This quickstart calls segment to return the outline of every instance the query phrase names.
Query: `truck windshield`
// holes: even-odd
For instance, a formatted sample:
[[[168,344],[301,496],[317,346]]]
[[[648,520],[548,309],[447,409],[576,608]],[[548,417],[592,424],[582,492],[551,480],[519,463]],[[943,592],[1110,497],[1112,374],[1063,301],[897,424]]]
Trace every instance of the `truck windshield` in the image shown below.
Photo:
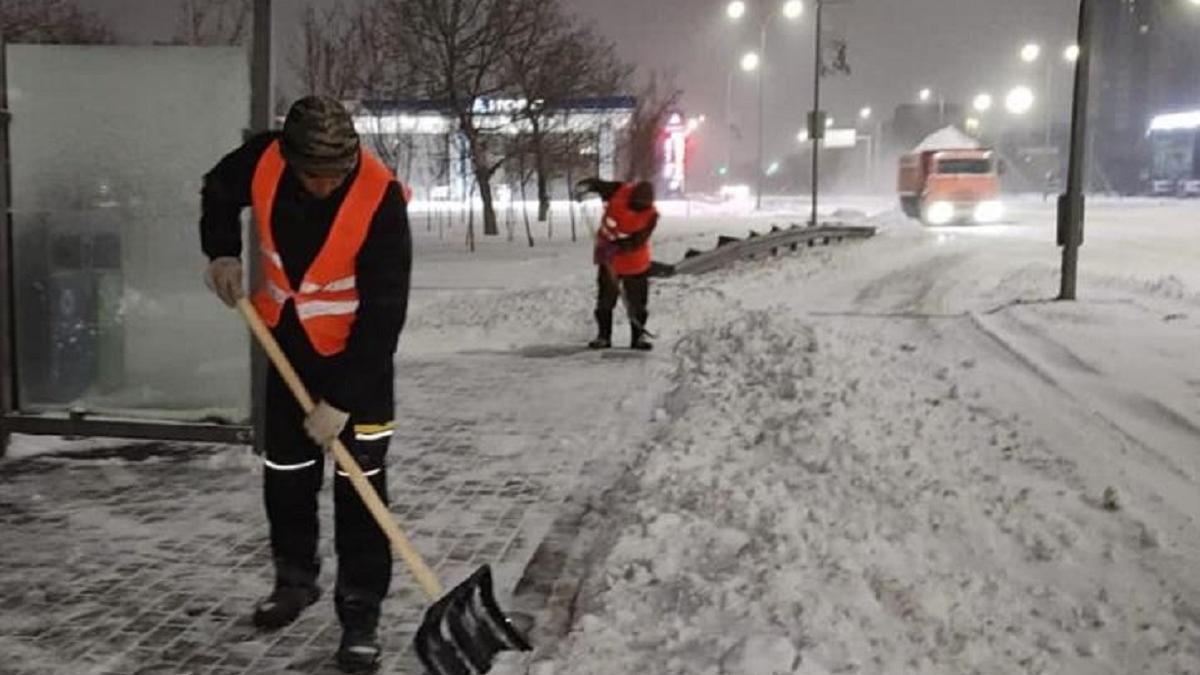
[[[942,159],[937,162],[938,169],[936,173],[943,174],[984,174],[991,173],[991,162],[986,159]]]

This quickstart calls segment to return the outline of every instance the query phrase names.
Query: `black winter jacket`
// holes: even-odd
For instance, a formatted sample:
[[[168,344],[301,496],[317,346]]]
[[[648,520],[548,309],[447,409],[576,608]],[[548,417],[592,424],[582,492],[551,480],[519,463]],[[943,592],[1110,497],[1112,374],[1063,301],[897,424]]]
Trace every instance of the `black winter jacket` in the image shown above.
[[[391,420],[393,407],[394,354],[406,316],[411,270],[411,238],[403,193],[398,183],[391,183],[377,209],[356,262],[356,283],[360,302],[345,352],[325,358],[314,350],[297,317],[294,303],[288,302],[274,334],[315,397],[360,417],[372,417],[379,421]],[[270,143],[280,137],[277,131],[255,136],[222,159],[204,178],[200,232],[203,251],[211,259],[224,256],[240,257],[242,250],[241,212],[251,203],[251,183],[258,161]],[[273,207],[273,237],[289,280],[296,288],[324,244],[336,215],[353,181],[354,174],[328,199],[320,200],[308,194],[290,169],[283,173]]]

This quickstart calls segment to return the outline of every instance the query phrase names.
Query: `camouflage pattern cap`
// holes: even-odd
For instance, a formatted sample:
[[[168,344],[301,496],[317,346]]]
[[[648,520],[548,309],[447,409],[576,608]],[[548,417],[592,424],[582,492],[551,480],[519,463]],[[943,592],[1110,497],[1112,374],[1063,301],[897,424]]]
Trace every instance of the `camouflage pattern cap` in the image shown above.
[[[281,148],[286,161],[295,169],[311,174],[326,175],[344,174],[352,170],[357,163],[360,145],[360,141],[351,117],[342,104],[333,98],[321,96],[309,96],[295,101],[285,118]]]

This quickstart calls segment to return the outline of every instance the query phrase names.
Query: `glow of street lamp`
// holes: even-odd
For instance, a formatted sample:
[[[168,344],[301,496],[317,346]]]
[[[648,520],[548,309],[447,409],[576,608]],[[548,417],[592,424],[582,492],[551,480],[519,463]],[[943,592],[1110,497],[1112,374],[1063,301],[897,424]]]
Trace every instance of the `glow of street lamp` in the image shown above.
[[[1072,63],[1077,61],[1080,54],[1080,50],[1079,46],[1074,44],[1065,48],[1063,52],[1063,58],[1067,61]],[[1198,4],[1200,4],[1200,0],[1193,0]]]
[[[785,17],[790,20],[796,20],[803,14],[803,4],[802,0],[787,0],[783,6],[783,13]]]
[[[1033,92],[1029,87],[1023,86],[1019,86],[1012,89],[1008,94],[1006,98],[1006,107],[1009,112],[1016,115],[1024,115],[1032,109],[1035,100]]]
[[[807,142],[809,138],[807,129],[802,129],[797,135],[797,140],[802,143]]]
[[[932,91],[928,88],[922,88],[919,93],[919,100],[923,102],[929,101],[932,95]]]
[[[980,126],[980,120],[976,118],[972,117],[966,119],[965,122],[966,129],[969,131],[977,131]]]
[[[825,121],[825,124],[826,128],[830,128],[834,126],[835,120],[833,117],[827,117]]]
[[[870,119],[873,110],[869,107],[865,107],[861,109],[859,114],[861,119],[866,120]]]
[[[746,11],[746,4],[741,0],[735,0],[727,5],[727,14],[730,19],[737,20],[741,19],[744,15]]]
[[[1020,56],[1023,61],[1027,63],[1031,63],[1035,61],[1040,57],[1041,51],[1041,47],[1035,43],[1026,44],[1021,50]]]
[[[740,64],[742,69],[747,72],[755,71],[759,66],[760,58],[755,52],[747,52],[742,58]]]
[[[993,103],[993,99],[991,95],[987,93],[980,93],[973,99],[973,107],[977,112],[982,113],[986,112],[991,109]]]

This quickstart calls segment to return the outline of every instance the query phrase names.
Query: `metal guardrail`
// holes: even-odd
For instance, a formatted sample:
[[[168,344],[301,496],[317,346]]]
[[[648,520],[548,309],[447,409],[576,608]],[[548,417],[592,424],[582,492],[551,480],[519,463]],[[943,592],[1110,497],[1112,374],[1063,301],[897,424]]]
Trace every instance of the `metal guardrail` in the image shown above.
[[[772,227],[769,233],[761,234],[752,231],[748,237],[743,239],[719,235],[716,248],[708,251],[688,250],[683,260],[673,265],[655,263],[654,271],[657,276],[671,276],[683,274],[700,274],[720,268],[737,261],[767,255],[776,256],[782,248],[795,252],[802,245],[809,247],[824,245],[849,239],[866,239],[877,233],[875,228],[866,226],[828,225],[809,227],[794,224],[789,228]]]

